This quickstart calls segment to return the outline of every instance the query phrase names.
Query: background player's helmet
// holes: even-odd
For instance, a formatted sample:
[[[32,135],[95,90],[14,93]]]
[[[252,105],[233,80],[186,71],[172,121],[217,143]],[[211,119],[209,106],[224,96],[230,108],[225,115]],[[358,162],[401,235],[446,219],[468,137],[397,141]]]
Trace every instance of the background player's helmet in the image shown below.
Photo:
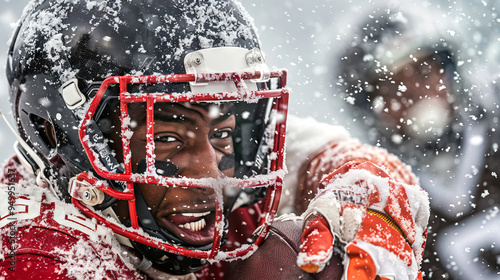
[[[257,248],[244,242],[259,245],[265,236],[278,204],[281,188],[287,97],[285,88],[286,73],[282,71],[268,71],[253,27],[241,5],[232,1],[78,1],[52,1],[36,0],[28,6],[11,43],[6,73],[10,86],[10,98],[19,133],[28,145],[17,146],[22,161],[32,169],[41,184],[46,184],[62,199],[71,201],[85,213],[129,239],[135,248],[152,261],[156,267],[175,274],[182,274],[197,270],[209,259],[230,259],[244,255]],[[203,179],[175,178],[175,169],[167,163],[155,160],[154,141],[148,142],[147,155],[141,167],[134,173],[130,169],[128,138],[130,132],[129,104],[138,103],[153,107],[163,102],[177,102],[218,105],[233,102],[236,126],[233,138],[235,175],[222,183]],[[214,242],[205,246],[190,246],[156,223],[135,184],[145,182],[165,186],[212,188],[217,194],[217,208],[214,215],[216,224]],[[241,244],[225,250],[223,245],[228,229],[227,215],[233,210],[258,204],[261,229],[254,238],[245,235]],[[130,219],[120,223],[103,215],[112,215],[110,206],[119,200],[126,200],[129,205]],[[120,151],[112,149],[108,135],[117,131],[122,142]],[[152,122],[154,109],[143,111]],[[120,122],[116,127],[110,119],[110,115]]]
[[[340,78],[339,83],[347,101],[354,105],[355,116],[370,126],[376,127],[372,132],[372,138],[384,138],[380,141],[387,141],[400,148],[407,143],[412,146],[420,144],[419,141],[434,141],[451,130],[452,122],[461,121],[457,112],[447,112],[458,105],[459,99],[464,95],[462,82],[457,72],[456,59],[456,46],[454,40],[441,29],[436,27],[435,21],[426,21],[422,12],[411,13],[397,9],[387,9],[374,10],[366,20],[357,25],[350,45],[340,56],[336,77]],[[389,89],[405,93],[398,81],[394,81],[394,74],[399,71],[409,63],[421,61],[427,57],[437,62],[442,68],[451,87],[442,92],[447,95],[446,99],[450,105],[439,108],[432,108],[441,113],[433,119],[429,112],[426,116],[415,116],[411,124],[404,123],[388,124],[379,115],[388,114],[381,111],[380,100],[376,92],[381,90],[378,84],[381,80],[395,83],[395,88]],[[404,126],[411,126],[415,129],[408,129],[406,135],[402,135],[395,125]],[[431,129],[427,126],[417,124],[425,117],[430,118],[429,122],[433,124]],[[415,104],[419,100],[412,100]]]
[[[467,193],[468,186],[475,186],[480,178],[476,168],[482,168],[487,145],[492,115],[496,101],[490,90],[481,86],[488,83],[480,81],[478,59],[469,56],[472,41],[467,39],[457,23],[432,10],[415,7],[399,7],[389,8],[385,6],[369,13],[354,30],[345,49],[337,58],[335,79],[345,100],[352,105],[351,109],[356,119],[369,128],[367,135],[371,142],[382,146],[409,163],[420,178],[422,185],[434,199],[430,202],[439,205],[450,205],[446,199],[458,197],[455,193]],[[406,86],[395,82],[395,73],[409,63],[422,61],[426,57],[438,64],[446,84],[441,90],[449,103],[439,107],[437,102],[413,111],[413,116],[407,115],[405,119],[397,124],[384,122],[383,115],[388,113],[382,110],[375,93],[380,82],[394,83],[394,90],[404,97]],[[428,125],[401,133],[401,126],[418,126],[425,118]],[[460,207],[450,210],[447,214],[454,216],[468,206],[463,202]],[[412,100],[413,105],[420,100]],[[470,176],[463,174],[475,174]]]
[[[474,69],[465,76],[461,74],[472,63],[467,58],[467,51],[459,41],[464,39],[454,27],[450,26],[451,19],[441,17],[427,10],[397,8],[382,8],[373,11],[356,27],[347,48],[337,58],[335,79],[346,101],[352,105],[352,112],[359,121],[372,128],[369,132],[370,141],[379,143],[411,163],[424,157],[431,158],[430,154],[421,153],[422,150],[427,151],[446,150],[451,153],[457,150],[463,141],[465,130],[470,129],[469,125],[471,121],[479,121],[483,113],[487,93],[471,83]],[[378,83],[382,81],[394,84],[394,90],[405,96],[405,86],[395,81],[394,75],[408,63],[423,61],[424,57],[438,63],[446,84],[441,90],[448,104],[435,103],[426,105],[425,109],[409,111],[405,119],[399,123],[387,124],[381,116],[387,114],[380,105],[380,100],[375,92],[379,90]],[[400,127],[412,127],[402,133]],[[420,100],[410,100],[414,104]],[[399,103],[394,106],[405,106]]]

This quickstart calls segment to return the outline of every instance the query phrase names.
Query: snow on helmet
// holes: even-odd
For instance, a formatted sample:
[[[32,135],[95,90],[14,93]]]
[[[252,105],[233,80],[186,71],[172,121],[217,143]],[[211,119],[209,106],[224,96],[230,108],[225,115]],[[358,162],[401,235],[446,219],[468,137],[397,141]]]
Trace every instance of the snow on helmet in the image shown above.
[[[72,202],[83,212],[131,241],[132,245],[158,268],[173,274],[184,274],[197,270],[209,260],[234,259],[252,251],[263,241],[277,208],[281,191],[287,100],[286,71],[270,71],[265,64],[253,26],[239,3],[231,1],[151,1],[147,0],[107,1],[76,0],[72,1],[34,0],[27,8],[11,42],[7,68],[11,102],[20,135],[29,146],[19,147],[21,157],[60,198]],[[234,175],[218,180],[203,177],[189,178],[177,174],[179,168],[167,160],[156,158],[154,128],[155,113],[167,103],[213,108],[216,115],[224,108],[231,107],[224,113],[234,115],[236,124],[232,137],[233,152],[220,162],[234,168]],[[160,187],[210,189],[214,194],[213,208],[210,214],[213,225],[213,241],[209,244],[193,245],[158,223],[137,185],[146,183]],[[239,207],[257,204],[262,213],[255,238],[234,248],[224,249],[223,245],[228,228],[227,215]],[[148,128],[145,154],[140,162],[132,164],[130,159],[134,154],[129,145],[133,132],[129,109],[142,108]],[[107,216],[114,216],[111,206],[120,201],[128,203],[129,218],[122,222]]]
[[[456,49],[454,39],[446,34],[447,30],[436,29],[436,25],[442,24],[437,17],[432,21],[427,21],[423,13],[417,12],[409,12],[400,9],[380,8],[369,14],[368,20],[362,22],[358,27],[347,50],[341,54],[338,70],[342,92],[346,95],[347,100],[361,110],[363,115],[374,116],[377,111],[372,93],[376,90],[376,83],[380,81],[391,81],[394,74],[408,63],[430,56],[441,64],[449,80],[453,82],[456,71],[455,53]],[[396,131],[384,128],[379,130],[388,132],[382,136],[391,137]],[[455,102],[455,97],[452,93],[448,98],[451,104]],[[371,123],[372,119],[368,118],[367,121]],[[413,136],[418,137],[417,133]]]

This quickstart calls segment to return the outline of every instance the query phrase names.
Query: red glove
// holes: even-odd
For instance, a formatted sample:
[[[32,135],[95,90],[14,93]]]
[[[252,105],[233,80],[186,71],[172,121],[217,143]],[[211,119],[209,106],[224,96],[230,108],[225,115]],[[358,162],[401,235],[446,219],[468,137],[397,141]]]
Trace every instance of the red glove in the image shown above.
[[[299,263],[300,268],[309,273],[320,272],[325,267],[326,263],[331,257],[333,250],[334,237],[330,231],[327,220],[322,216],[315,216],[308,220],[302,234],[301,247],[301,253],[305,253],[298,256],[303,258]]]
[[[383,279],[421,279],[421,274],[419,270],[425,243],[429,213],[429,203],[427,195],[419,186],[403,184],[395,181],[381,168],[370,162],[346,163],[321,181],[322,188],[311,202],[304,215],[306,221],[302,237],[302,244],[297,263],[304,270],[311,273],[321,271],[328,262],[331,256],[335,239],[345,245],[345,270],[343,279],[375,279],[379,277]]]

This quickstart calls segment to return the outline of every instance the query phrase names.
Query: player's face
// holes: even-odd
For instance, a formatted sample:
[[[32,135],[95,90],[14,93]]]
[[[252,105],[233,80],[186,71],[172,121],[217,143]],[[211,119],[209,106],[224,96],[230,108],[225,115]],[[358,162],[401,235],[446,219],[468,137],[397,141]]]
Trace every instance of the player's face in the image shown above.
[[[231,112],[232,104],[214,105],[174,104],[161,103],[155,106],[154,123],[154,134],[156,170],[157,175],[170,177],[203,178],[219,178],[233,175],[234,169],[233,133],[235,128],[235,117]],[[146,184],[138,184],[140,191],[158,224],[184,241],[193,245],[204,245],[213,241],[216,202],[214,190],[209,188],[203,189],[198,188],[168,187]],[[144,173],[147,141],[147,124],[144,110],[135,110],[130,112],[133,135],[130,140],[130,146],[132,153],[131,159],[134,173]]]
[[[407,64],[396,71],[391,80],[379,81],[376,85],[376,89],[372,96],[372,102],[374,102],[374,109],[381,118],[392,126],[397,127],[403,133],[407,132],[417,120],[415,118],[415,112],[425,112],[432,114],[431,110],[439,110],[435,114],[440,114],[443,119],[450,117],[451,105],[450,95],[451,85],[447,78],[441,65],[429,57],[413,62]],[[424,125],[431,126],[433,125],[430,123]],[[427,129],[420,127],[421,131]]]

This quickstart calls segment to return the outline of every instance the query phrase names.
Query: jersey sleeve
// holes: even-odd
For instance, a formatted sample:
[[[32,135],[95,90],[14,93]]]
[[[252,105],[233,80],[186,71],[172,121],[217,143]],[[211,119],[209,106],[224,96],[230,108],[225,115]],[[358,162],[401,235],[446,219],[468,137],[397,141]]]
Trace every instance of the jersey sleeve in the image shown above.
[[[70,277],[65,273],[59,269],[64,262],[58,261],[56,257],[52,256],[49,256],[35,252],[12,255],[7,255],[3,261],[0,261],[0,276],[6,279],[75,279]]]
[[[418,184],[418,180],[409,167],[385,149],[361,143],[358,139],[351,137],[343,127],[319,122],[311,118],[290,117],[287,126],[286,163],[288,171],[284,181],[284,189],[280,206],[280,213],[286,213],[293,212],[301,215],[318,191],[319,183],[325,176],[333,172],[338,168],[348,162],[364,162],[369,161],[385,169],[393,179],[399,182],[414,185]]]
[[[286,160],[287,174],[284,178],[283,189],[282,195],[278,212],[280,214],[295,212],[295,200],[298,184],[299,172],[313,154],[317,153],[321,148],[330,143],[344,141],[351,138],[348,131],[340,126],[319,122],[310,117],[306,118],[302,118],[289,114],[287,122],[286,153]]]
[[[49,193],[45,192],[36,186],[27,187],[19,185],[0,185],[0,231],[1,235],[0,268],[0,279],[55,279],[143,279],[142,275],[138,274],[132,266],[120,256],[120,248],[111,231],[101,227],[77,211],[72,205],[59,201]],[[10,187],[15,187],[16,195],[4,192]],[[21,196],[18,192],[25,192]],[[12,208],[5,207],[12,204]]]

